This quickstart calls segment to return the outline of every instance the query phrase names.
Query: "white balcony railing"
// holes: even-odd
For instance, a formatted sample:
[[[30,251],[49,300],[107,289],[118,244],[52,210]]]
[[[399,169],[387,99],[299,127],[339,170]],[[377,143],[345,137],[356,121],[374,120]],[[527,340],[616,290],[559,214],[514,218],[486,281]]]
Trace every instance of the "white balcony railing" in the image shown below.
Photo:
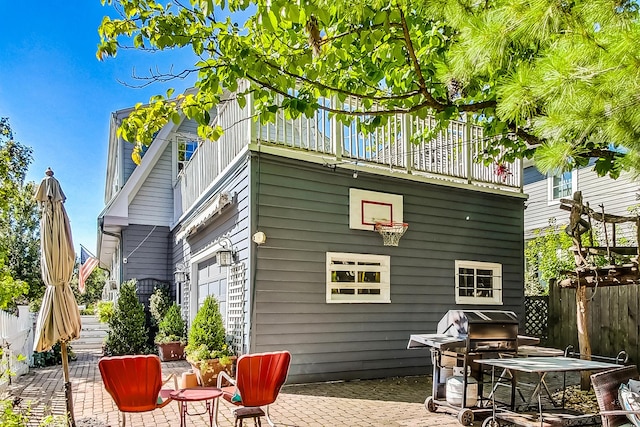
[[[436,124],[434,117],[424,119],[404,114],[397,114],[389,117],[385,125],[367,134],[359,131],[361,122],[368,118],[354,116],[353,122],[346,125],[338,122],[323,110],[318,110],[312,118],[302,116],[295,119],[286,119],[283,111],[278,112],[275,122],[263,125],[253,119],[250,101],[244,109],[232,100],[220,105],[214,124],[222,127],[225,132],[219,140],[201,143],[179,176],[179,189],[183,208],[188,209],[242,149],[251,143],[281,147],[315,154],[324,161],[337,163],[345,162],[372,169],[383,167],[396,171],[437,179],[514,191],[522,191],[521,160],[510,163],[486,166],[478,160],[491,141],[483,137],[482,127],[469,125],[463,120],[451,121],[447,129],[437,133],[436,137],[429,140],[420,137],[433,129]],[[341,107],[354,110],[360,107],[355,101],[348,101]],[[323,99],[326,106],[330,105],[330,100]]]

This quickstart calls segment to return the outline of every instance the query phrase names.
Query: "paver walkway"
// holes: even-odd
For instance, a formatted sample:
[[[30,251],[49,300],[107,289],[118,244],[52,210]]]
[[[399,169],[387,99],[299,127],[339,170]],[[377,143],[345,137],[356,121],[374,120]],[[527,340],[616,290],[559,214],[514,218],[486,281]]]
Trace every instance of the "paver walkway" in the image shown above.
[[[338,427],[369,426],[460,427],[454,415],[439,412],[432,415],[425,410],[423,402],[431,393],[430,375],[414,377],[403,377],[390,379],[324,383],[284,386],[276,403],[271,408],[272,418],[278,426],[289,427],[323,426]],[[94,352],[78,352],[78,359],[70,364],[70,374],[73,392],[75,415],[78,427],[101,427],[118,425],[118,412],[111,398],[105,390],[97,366],[100,355]],[[15,379],[9,390],[12,396],[21,398],[21,406],[25,408],[30,401],[35,426],[46,411],[56,414],[64,413],[65,406],[62,388],[62,366],[31,369],[29,374]],[[164,408],[147,413],[127,415],[127,426],[179,426],[178,405],[171,403]],[[185,361],[163,363],[163,374],[175,373],[179,375],[190,367]],[[222,401],[219,422],[221,427],[233,426],[230,407]],[[188,426],[205,426],[209,423],[205,415],[188,417]],[[190,403],[190,410],[201,412],[205,409],[203,403]]]

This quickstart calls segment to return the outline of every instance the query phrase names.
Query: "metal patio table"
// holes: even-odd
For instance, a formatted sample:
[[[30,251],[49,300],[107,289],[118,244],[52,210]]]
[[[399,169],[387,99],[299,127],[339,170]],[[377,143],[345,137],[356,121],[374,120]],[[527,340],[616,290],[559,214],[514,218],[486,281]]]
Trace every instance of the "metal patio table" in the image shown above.
[[[495,369],[499,368],[509,372],[512,390],[510,408],[496,408],[495,397],[492,398],[493,416],[485,420],[482,427],[494,427],[499,426],[498,420],[502,420],[519,425],[533,425],[532,420],[542,426],[549,425],[572,425],[571,420],[574,416],[555,416],[556,423],[544,419],[541,396],[544,389],[554,407],[564,407],[564,392],[566,388],[566,373],[570,372],[593,371],[600,371],[619,367],[619,364],[572,358],[561,356],[553,357],[523,357],[487,359],[477,359],[477,363],[492,367],[492,386],[495,387]],[[536,398],[538,409],[537,414],[516,412],[515,399],[516,378],[518,372],[524,373],[537,374],[538,380],[531,395],[522,409],[526,410]],[[551,372],[563,373],[563,394],[562,403],[558,404],[553,398],[545,381],[546,375]],[[530,416],[537,415],[537,419]],[[528,416],[518,416],[522,414]]]
[[[214,403],[215,399],[219,398],[223,393],[221,389],[214,387],[196,387],[190,388],[176,390],[170,393],[170,397],[174,400],[178,401],[180,416],[180,427],[186,427],[186,415],[199,415],[208,414],[210,427],[213,427],[214,413]],[[205,412],[197,413],[189,413],[187,407],[187,402],[200,402],[205,401]]]

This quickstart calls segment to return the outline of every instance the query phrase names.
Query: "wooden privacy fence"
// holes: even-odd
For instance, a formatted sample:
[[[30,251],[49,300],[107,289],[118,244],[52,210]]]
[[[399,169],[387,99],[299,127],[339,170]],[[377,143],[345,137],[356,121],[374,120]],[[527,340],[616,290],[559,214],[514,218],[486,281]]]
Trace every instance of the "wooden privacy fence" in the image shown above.
[[[632,363],[636,364],[640,362],[640,293],[637,285],[625,285],[588,289],[588,327],[593,355],[614,356],[621,350],[625,350],[629,356]],[[576,316],[575,289],[561,288],[556,285],[551,285],[549,294],[548,337],[545,345],[557,348],[564,348],[568,345],[572,345],[578,350]]]

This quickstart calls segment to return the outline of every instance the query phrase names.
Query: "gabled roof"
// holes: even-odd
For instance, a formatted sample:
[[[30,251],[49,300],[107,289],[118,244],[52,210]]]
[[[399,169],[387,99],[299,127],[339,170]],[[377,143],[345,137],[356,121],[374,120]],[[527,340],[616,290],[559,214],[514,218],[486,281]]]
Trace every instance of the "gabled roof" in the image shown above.
[[[97,253],[102,264],[109,266],[111,262],[111,255],[115,250],[118,244],[120,230],[129,224],[129,206],[169,144],[169,137],[181,124],[184,119],[184,115],[178,124],[171,121],[160,130],[142,158],[141,162],[135,169],[119,191],[115,193],[98,216],[98,226]],[[112,141],[112,135],[116,135],[114,127],[119,125],[118,121],[112,119],[111,123],[109,149],[109,157],[107,163],[107,178],[112,177],[118,165],[115,159],[117,157],[118,145],[126,142],[119,138]],[[118,116],[123,112],[129,112],[133,109],[119,110],[113,115]]]

